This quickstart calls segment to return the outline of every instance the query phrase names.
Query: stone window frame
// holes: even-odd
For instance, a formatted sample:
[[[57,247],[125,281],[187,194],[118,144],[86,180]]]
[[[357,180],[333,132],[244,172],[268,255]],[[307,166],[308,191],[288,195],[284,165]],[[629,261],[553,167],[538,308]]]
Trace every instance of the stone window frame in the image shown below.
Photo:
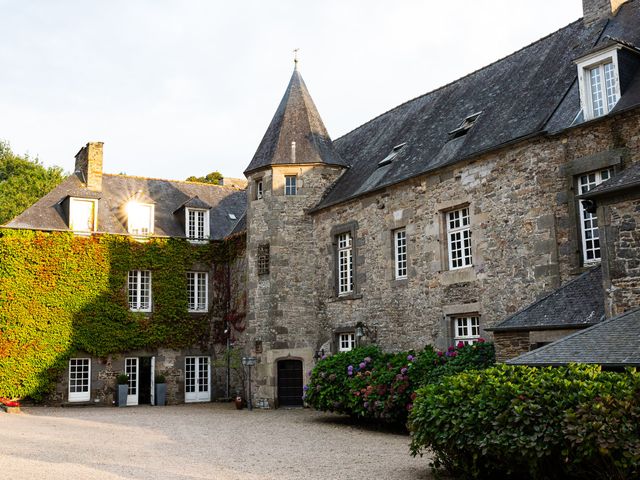
[[[253,200],[262,200],[264,197],[264,177],[262,176],[254,180],[253,185]]]
[[[298,174],[284,174],[284,196],[294,196],[298,195]],[[290,179],[294,179],[292,183],[288,183]]]
[[[335,226],[331,229],[330,233],[332,242],[333,262],[333,286],[334,296],[339,299],[348,299],[359,298],[358,291],[359,291],[358,272],[358,250],[357,231],[358,225],[357,221],[352,221],[347,223]],[[340,294],[339,287],[339,269],[338,246],[338,236],[345,233],[350,233],[352,241],[352,281],[353,287],[351,292]]]
[[[209,281],[208,272],[200,271],[186,271],[187,281],[187,288],[188,310],[189,313],[206,313],[209,309]],[[202,283],[204,283],[204,308],[200,307],[198,300],[199,289]],[[190,304],[191,298],[191,284],[193,287],[194,303]],[[194,277],[192,283],[190,276]],[[204,279],[201,278],[204,274]]]
[[[567,181],[568,190],[566,195],[569,200],[567,203],[569,218],[574,218],[571,224],[569,233],[574,267],[579,270],[593,267],[592,263],[585,264],[582,249],[581,221],[578,194],[579,196],[579,176],[589,172],[611,168],[613,169],[612,177],[614,176],[621,170],[622,158],[625,153],[625,149],[612,149],[581,157],[576,158],[568,162],[564,168],[564,173],[566,177]]]
[[[270,243],[258,245],[257,252],[257,272],[259,276],[266,275],[270,274]]]
[[[409,264],[408,245],[408,234],[406,226],[392,230],[393,265],[394,270],[393,275],[394,280],[399,281],[408,279]],[[400,250],[399,236],[402,232],[404,241],[402,253]]]
[[[152,272],[149,270],[132,270],[128,272],[127,279],[127,298],[130,312],[152,312]],[[141,300],[143,292],[143,288],[144,284],[143,279],[143,273],[148,273],[148,283],[147,292],[148,302],[145,307]],[[135,284],[132,284],[132,273],[135,278]],[[134,296],[135,300],[132,304],[132,291]]]
[[[470,303],[452,304],[443,306],[442,314],[441,335],[440,340],[437,342],[440,348],[447,348],[454,345],[456,334],[455,336],[454,323],[456,318],[465,317],[478,317],[479,321],[479,334],[482,338],[484,334],[483,327],[483,309],[480,302],[472,302]]]
[[[453,272],[472,271],[474,266],[474,260],[476,257],[476,252],[474,251],[473,234],[473,223],[472,218],[471,203],[470,199],[460,199],[448,202],[437,206],[440,227],[441,263],[441,272]],[[450,213],[462,210],[463,209],[468,209],[468,217],[469,221],[468,226],[469,235],[471,255],[471,263],[459,267],[451,268],[449,217]]]
[[[87,357],[74,357],[69,359],[68,366],[68,402],[83,402],[90,401],[91,395],[91,359]],[[71,368],[73,367],[78,368],[78,362],[81,362],[86,365],[87,383],[86,390],[72,392],[72,384],[77,388],[77,382],[74,384],[73,378],[75,377],[71,374],[78,373]],[[71,365],[75,362],[75,365]],[[83,364],[82,368],[84,368]]]
[[[601,260],[600,231],[600,226],[597,215],[588,213],[580,200],[578,203],[579,225],[578,231],[581,241],[581,256],[583,265],[590,266],[598,264]],[[592,188],[596,187],[605,181],[611,179],[614,173],[612,166],[606,168],[584,173],[576,176],[577,182],[577,192],[580,194],[585,194]],[[590,230],[598,232],[598,239],[592,238],[588,240],[598,240],[598,248],[587,246],[586,229],[586,221],[595,221],[598,225]],[[593,174],[595,178],[594,186],[583,191],[583,178]],[[588,258],[592,250],[594,254],[593,258]],[[602,178],[606,172],[607,179]],[[595,256],[596,249],[599,256]],[[586,182],[590,183],[588,178]]]

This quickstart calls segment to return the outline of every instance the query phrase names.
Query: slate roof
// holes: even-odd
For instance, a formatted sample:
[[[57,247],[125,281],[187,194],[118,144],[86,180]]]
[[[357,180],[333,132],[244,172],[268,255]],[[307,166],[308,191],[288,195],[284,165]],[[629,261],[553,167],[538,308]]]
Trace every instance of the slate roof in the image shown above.
[[[616,175],[584,194],[580,195],[580,198],[592,198],[640,186],[640,163],[637,163],[630,166]]]
[[[374,191],[530,136],[561,131],[571,126],[580,110],[577,70],[573,61],[590,51],[601,41],[611,41],[606,35],[634,45],[640,44],[640,1],[633,0],[621,6],[616,16],[607,21],[599,22],[586,26],[579,20],[500,60],[438,89],[407,102],[381,115],[333,142],[341,157],[350,167],[315,208],[320,209]],[[640,105],[640,72],[632,80],[612,113]],[[478,112],[482,112],[466,135],[454,139],[448,134],[458,128],[466,117]],[[378,163],[392,151],[393,147],[406,142],[406,146],[391,164],[378,168]]]
[[[579,363],[598,364],[611,367],[640,366],[640,309],[635,309],[568,336],[542,347],[507,361],[506,364],[518,364],[538,366],[547,366],[564,365],[570,363]]]
[[[271,165],[313,163],[322,163],[345,166],[345,163],[335,149],[314,103],[299,72],[296,67],[293,73],[285,93],[267,130],[251,162],[245,171],[245,176],[258,169]],[[295,140],[295,158],[292,153],[292,144]]]
[[[556,290],[496,325],[486,329],[495,332],[568,328],[580,328],[598,323],[604,318],[604,294],[602,284],[602,266],[597,266],[568,282]]]
[[[103,174],[102,192],[94,192],[87,189],[77,175],[73,174],[21,214],[5,225],[9,227],[42,230],[68,230],[67,219],[62,208],[62,203],[68,196],[84,198],[98,198],[98,232],[118,234],[127,234],[127,225],[124,206],[131,198],[146,198],[155,205],[155,215],[154,236],[185,237],[182,206],[189,204],[201,206],[210,206],[210,238],[215,240],[224,238],[231,232],[246,209],[246,192],[233,187],[226,187],[194,182],[175,181],[120,175]],[[236,219],[229,218],[229,214],[234,214]]]

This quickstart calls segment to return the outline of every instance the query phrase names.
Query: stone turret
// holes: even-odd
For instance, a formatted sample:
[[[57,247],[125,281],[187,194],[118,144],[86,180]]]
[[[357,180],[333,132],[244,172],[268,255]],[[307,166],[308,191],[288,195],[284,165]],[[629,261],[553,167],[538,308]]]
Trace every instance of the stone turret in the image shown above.
[[[345,165],[334,147],[315,105],[297,68],[293,73],[283,98],[245,174],[248,180],[247,237],[248,278],[247,349],[258,357],[256,399],[268,399],[271,404],[283,405],[301,403],[303,372],[313,367],[313,355],[319,348],[320,328],[318,321],[316,285],[313,284],[315,264],[311,259],[318,247],[313,236],[313,219],[305,212],[318,203],[328,188],[344,171]],[[278,387],[278,377],[282,383],[285,374],[278,376],[278,369],[283,370],[294,386]]]

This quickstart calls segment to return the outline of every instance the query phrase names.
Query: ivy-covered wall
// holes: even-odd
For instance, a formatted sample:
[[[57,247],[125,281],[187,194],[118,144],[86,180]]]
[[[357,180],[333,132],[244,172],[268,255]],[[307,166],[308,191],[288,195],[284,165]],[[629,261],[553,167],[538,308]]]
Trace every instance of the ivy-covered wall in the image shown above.
[[[60,374],[66,368],[68,358],[76,352],[85,352],[98,357],[137,349],[161,347],[178,349],[198,345],[205,346],[221,341],[222,323],[213,320],[229,319],[232,327],[243,319],[237,307],[230,313],[228,267],[243,253],[244,237],[203,245],[193,245],[183,239],[154,239],[141,243],[124,236],[104,235],[84,237],[62,232],[45,233],[26,230],[0,229],[0,397],[16,398],[30,397],[38,399],[51,390]],[[210,271],[210,296],[213,305],[208,314],[195,315],[187,313],[186,271],[195,268]],[[152,270],[152,313],[129,312],[126,289],[128,271],[139,269]]]

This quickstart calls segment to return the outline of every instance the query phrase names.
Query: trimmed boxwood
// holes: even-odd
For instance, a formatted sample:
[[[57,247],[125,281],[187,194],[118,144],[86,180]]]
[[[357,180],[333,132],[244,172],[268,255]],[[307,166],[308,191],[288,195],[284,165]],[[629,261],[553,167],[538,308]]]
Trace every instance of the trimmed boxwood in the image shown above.
[[[574,366],[538,369],[530,367],[501,365],[486,370],[467,372],[445,377],[418,390],[409,421],[412,436],[411,451],[415,456],[428,449],[435,453],[434,468],[443,468],[460,478],[506,478],[559,479],[572,478],[631,479],[640,476],[640,375],[634,371],[622,373],[604,372],[597,366]]]

